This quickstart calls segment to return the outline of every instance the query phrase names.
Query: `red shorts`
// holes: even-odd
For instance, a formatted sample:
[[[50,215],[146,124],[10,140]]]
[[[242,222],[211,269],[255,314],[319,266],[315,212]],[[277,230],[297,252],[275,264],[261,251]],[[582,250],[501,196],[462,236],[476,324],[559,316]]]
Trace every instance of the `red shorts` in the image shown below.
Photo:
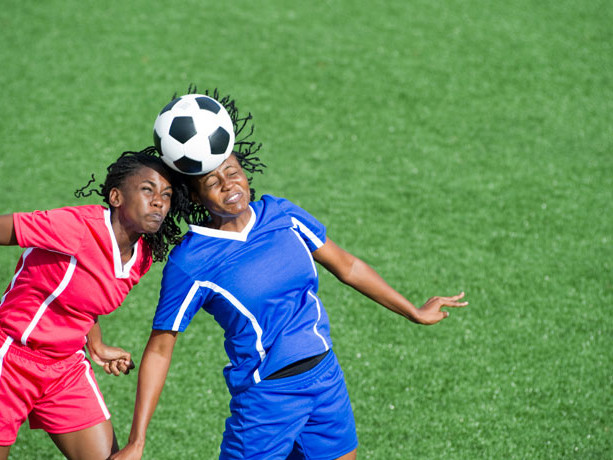
[[[0,445],[11,445],[15,442],[20,425],[28,418],[31,429],[42,429],[50,433],[67,433],[90,427],[109,419],[110,415],[97,384],[93,370],[82,350],[67,358],[59,360],[50,358],[14,341],[0,330]]]

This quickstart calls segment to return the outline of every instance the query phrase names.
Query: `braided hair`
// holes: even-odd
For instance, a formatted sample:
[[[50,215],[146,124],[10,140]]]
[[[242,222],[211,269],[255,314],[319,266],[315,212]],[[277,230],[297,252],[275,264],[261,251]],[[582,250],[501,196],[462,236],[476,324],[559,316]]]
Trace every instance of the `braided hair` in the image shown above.
[[[126,179],[134,174],[142,167],[162,168],[168,171],[174,191],[178,183],[177,176],[165,166],[159,157],[155,148],[151,146],[139,152],[127,151],[122,153],[116,161],[107,167],[107,174],[105,182],[94,187],[95,180],[94,173],[86,185],[73,193],[78,198],[88,197],[95,193],[102,197],[103,201],[111,208],[109,200],[110,191],[114,188],[120,188]],[[177,201],[173,192],[170,211],[157,232],[152,234],[144,234],[143,238],[148,244],[151,249],[154,262],[164,261],[171,245],[179,243],[181,239],[181,230],[176,222]]]
[[[251,185],[254,173],[262,173],[265,166],[256,154],[263,144],[248,140],[254,132],[251,113],[241,117],[233,99],[228,95],[221,97],[217,89],[213,89],[211,95],[207,89],[204,94],[211,97],[224,106],[232,121],[235,134],[233,153],[247,176],[249,184]],[[177,203],[177,215],[187,223],[204,226],[212,219],[206,207],[194,202],[190,199],[190,176],[180,175],[180,181],[175,192]],[[194,94],[198,93],[196,86],[190,85],[187,94]],[[256,197],[254,188],[250,186],[250,200],[254,201]],[[178,98],[176,92],[172,99]]]

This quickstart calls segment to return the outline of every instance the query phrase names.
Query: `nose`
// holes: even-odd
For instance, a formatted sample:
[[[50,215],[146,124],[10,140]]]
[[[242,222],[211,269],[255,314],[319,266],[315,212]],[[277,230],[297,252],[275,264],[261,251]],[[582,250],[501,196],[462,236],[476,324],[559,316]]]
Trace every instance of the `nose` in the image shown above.
[[[221,190],[224,191],[228,190],[230,188],[231,182],[224,177],[225,178],[220,179],[221,183]]]
[[[163,205],[163,204],[162,194],[158,192],[155,193],[154,193],[151,201],[151,205],[155,207],[160,207],[160,209]]]

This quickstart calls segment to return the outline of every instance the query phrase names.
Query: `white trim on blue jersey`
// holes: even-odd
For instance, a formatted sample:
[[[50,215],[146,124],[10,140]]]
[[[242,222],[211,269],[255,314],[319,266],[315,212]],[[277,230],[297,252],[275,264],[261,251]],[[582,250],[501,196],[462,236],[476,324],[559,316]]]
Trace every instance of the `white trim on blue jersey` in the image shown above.
[[[206,236],[217,238],[231,239],[233,240],[245,242],[256,221],[256,214],[250,206],[251,215],[247,224],[241,232],[236,232],[226,231],[194,225],[189,225],[190,231]]]
[[[324,345],[325,349],[325,351],[329,351],[329,346],[324,337],[319,333],[317,329],[317,325],[319,322],[321,318],[321,305],[319,299],[316,295],[309,291],[308,293],[314,300],[316,302],[318,314],[317,322],[313,325],[313,330],[314,334],[318,336],[322,341]]]
[[[160,300],[153,323],[153,328],[160,330],[184,331],[200,308],[213,315],[225,332],[226,341],[225,346],[231,364],[224,370],[229,389],[233,395],[291,363],[329,350],[332,346],[327,315],[317,295],[318,279],[315,263],[311,253],[321,247],[325,240],[325,227],[309,214],[287,200],[265,195],[261,200],[250,204],[251,212],[249,223],[242,232],[230,232],[191,225],[182,243],[172,250],[164,270]]]

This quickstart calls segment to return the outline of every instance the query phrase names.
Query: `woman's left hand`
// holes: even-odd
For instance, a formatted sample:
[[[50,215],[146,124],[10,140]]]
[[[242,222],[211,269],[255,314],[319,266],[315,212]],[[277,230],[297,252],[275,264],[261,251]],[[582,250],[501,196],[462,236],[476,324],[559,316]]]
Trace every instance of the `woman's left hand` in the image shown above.
[[[118,347],[108,346],[104,344],[99,344],[94,351],[93,347],[88,347],[89,353],[92,360],[103,368],[107,374],[112,374],[116,376],[120,375],[122,373],[127,375],[135,366],[130,353]]]

